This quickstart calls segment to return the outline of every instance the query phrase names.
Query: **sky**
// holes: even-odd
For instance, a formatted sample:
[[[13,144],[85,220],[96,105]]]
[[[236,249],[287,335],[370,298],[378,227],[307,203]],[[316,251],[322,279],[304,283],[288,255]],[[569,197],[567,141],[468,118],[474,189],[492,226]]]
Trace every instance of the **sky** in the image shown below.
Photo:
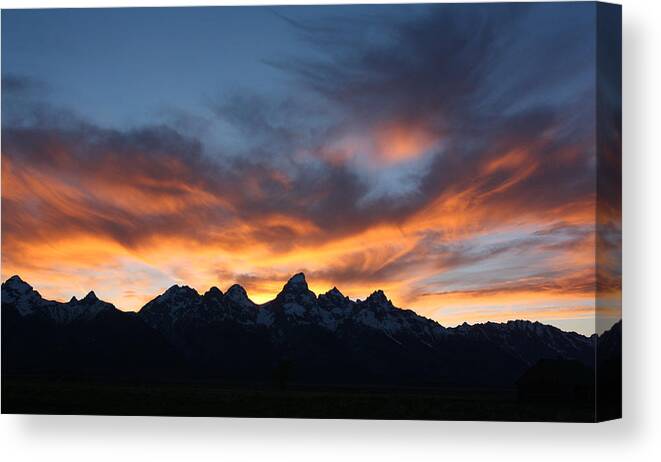
[[[200,291],[240,283],[258,304],[273,298],[292,274],[304,271],[311,289],[319,294],[335,286],[351,298],[363,298],[380,288],[397,304],[447,325],[516,319],[536,320],[587,334],[595,332],[595,308],[604,319],[618,320],[621,285],[618,260],[620,220],[617,210],[597,207],[596,81],[595,6],[588,3],[506,4],[438,5],[2,10],[2,280],[17,273],[47,298],[65,300],[91,291],[123,310],[136,310],[173,284],[186,284]],[[602,272],[594,270],[601,236],[612,238],[600,254]],[[601,235],[596,229],[597,212],[603,218]],[[602,297],[594,304],[597,285]]]

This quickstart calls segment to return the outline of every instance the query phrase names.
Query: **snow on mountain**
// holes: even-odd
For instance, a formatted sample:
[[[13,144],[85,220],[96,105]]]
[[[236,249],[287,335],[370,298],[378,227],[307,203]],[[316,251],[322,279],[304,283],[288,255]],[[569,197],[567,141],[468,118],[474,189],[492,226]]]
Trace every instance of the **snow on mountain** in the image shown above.
[[[397,309],[381,290],[376,291],[364,300],[352,301],[336,288],[318,296],[310,290],[303,273],[298,273],[290,278],[275,299],[260,306],[250,300],[244,288],[236,284],[231,286],[225,294],[214,288],[201,296],[191,288],[175,286],[140,309],[140,315],[148,324],[167,335],[172,335],[176,329],[175,324],[180,324],[182,329],[185,324],[208,324],[223,321],[254,328],[270,328],[275,335],[282,336],[294,327],[311,326],[333,333],[359,328],[377,330],[390,338],[402,334],[417,337],[428,343],[445,334],[445,329],[434,321],[418,316],[414,311]]]
[[[92,319],[101,313],[115,308],[112,304],[99,300],[93,292],[89,292],[83,299],[79,300],[74,296],[67,304],[43,299],[40,294],[18,276],[13,276],[2,284],[2,303],[14,306],[21,316],[35,316],[49,319],[60,325],[70,324],[75,321]]]
[[[43,300],[38,292],[33,289],[30,285],[25,283],[19,276],[15,275],[6,280],[2,285],[1,295],[2,303],[10,303],[14,305],[20,314],[24,316],[33,313],[43,302]]]
[[[225,303],[232,306],[238,310],[251,310],[256,308],[258,306],[251,300],[250,300],[245,289],[241,285],[235,284],[230,287],[225,295],[224,299]]]
[[[145,305],[138,314],[151,327],[167,335],[172,335],[176,324],[192,327],[217,322],[228,322],[252,328],[271,328],[281,333],[295,326],[314,326],[332,333],[346,332],[358,328],[378,331],[397,343],[414,338],[426,345],[431,345],[446,335],[458,335],[495,343],[528,363],[537,355],[525,353],[531,350],[543,350],[544,354],[566,357],[585,356],[585,351],[591,347],[592,339],[535,322],[523,321],[512,321],[502,324],[490,322],[473,326],[466,324],[449,329],[412,311],[395,307],[383,291],[377,290],[363,300],[354,301],[343,295],[336,287],[318,296],[310,291],[304,273],[297,273],[289,279],[275,299],[260,306],[251,301],[245,289],[236,283],[224,293],[214,286],[201,296],[195,289],[185,286],[174,285]],[[2,284],[2,301],[13,305],[22,316],[35,314],[49,318],[60,324],[93,318],[105,310],[114,308],[111,304],[100,301],[92,291],[80,300],[73,297],[67,304],[45,300],[32,287],[14,275]]]
[[[491,344],[526,364],[532,364],[540,357],[557,357],[578,359],[589,364],[593,355],[594,339],[536,322],[512,321],[505,323],[464,324],[455,328],[447,328],[412,311],[395,307],[383,291],[377,290],[363,300],[352,300],[345,296],[336,288],[318,296],[310,290],[304,274],[298,273],[288,280],[281,291],[272,301],[259,305],[250,300],[244,288],[237,284],[231,286],[225,294],[214,286],[202,295],[188,286],[174,285],[145,305],[137,315],[150,326],[171,339],[187,338],[189,344],[205,326],[222,326],[218,332],[232,332],[240,337],[240,332],[250,332],[282,339],[298,331],[303,332],[310,328],[319,329],[342,341],[354,341],[368,331],[398,346],[415,344],[434,349],[442,348],[448,338],[463,338],[471,342]],[[92,291],[79,301],[74,296],[67,304],[44,300],[32,287],[14,275],[2,285],[2,303],[13,305],[22,316],[42,316],[61,324],[92,319],[105,310],[116,309],[110,304],[99,300]]]
[[[593,339],[573,332],[566,332],[552,326],[525,320],[514,320],[503,323],[488,322],[481,324],[470,325],[466,323],[448,330],[461,335],[490,342],[498,345],[523,361],[527,364],[532,365],[540,355],[549,358],[561,358],[576,359],[588,364],[593,361]]]
[[[587,337],[531,321],[491,322],[447,328],[412,311],[396,307],[383,291],[377,290],[364,299],[352,300],[335,288],[318,296],[310,290],[304,275],[300,273],[292,277],[272,301],[259,305],[251,301],[243,287],[234,284],[224,293],[214,286],[202,295],[191,287],[175,285],[149,302],[137,313],[125,313],[100,300],[92,291],[80,300],[74,297],[67,303],[44,300],[31,286],[15,276],[2,283],[2,318],[21,327],[27,334],[16,332],[16,366],[20,367],[25,345],[59,342],[69,355],[82,357],[92,343],[100,358],[114,358],[112,365],[120,368],[127,351],[145,348],[141,361],[170,364],[175,357],[204,377],[226,377],[238,380],[268,380],[277,364],[293,363],[301,380],[322,383],[350,383],[407,384],[429,383],[510,384],[541,359],[578,360],[588,367],[594,366],[595,348],[598,342],[604,359],[620,352],[621,329],[617,326],[600,337]],[[39,364],[50,365],[51,359],[45,358]],[[76,350],[79,341],[89,346]],[[117,350],[118,342],[126,346],[125,350]],[[99,318],[105,311],[112,315]]]
[[[139,315],[152,327],[171,336],[175,324],[180,323],[196,325],[227,320],[231,320],[239,324],[253,324],[257,316],[256,309],[257,305],[249,299],[245,290],[240,286],[235,284],[224,294],[216,286],[209,289],[204,295],[200,295],[197,291],[187,286],[173,286],[164,293],[148,303],[140,310]]]
[[[303,273],[299,273],[291,277],[274,300],[263,305],[259,310],[265,312],[261,315],[263,319],[273,319],[272,324],[277,324],[280,328],[284,324],[296,323],[317,325],[331,331],[336,330],[338,321],[333,314],[319,305],[317,297],[313,292],[309,290],[305,277]]]
[[[116,309],[112,304],[99,300],[91,293],[92,296],[89,295],[77,302],[69,302],[65,304],[54,302],[50,302],[43,305],[42,312],[47,313],[48,317],[60,324],[69,324],[75,321],[89,320],[93,319],[103,312]]]

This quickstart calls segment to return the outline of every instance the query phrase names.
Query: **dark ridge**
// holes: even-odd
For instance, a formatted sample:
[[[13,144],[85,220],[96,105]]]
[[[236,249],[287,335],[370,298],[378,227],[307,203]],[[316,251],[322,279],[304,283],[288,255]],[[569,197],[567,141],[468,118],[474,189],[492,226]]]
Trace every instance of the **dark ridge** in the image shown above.
[[[83,303],[88,304],[92,304],[98,301],[100,301],[99,300],[94,292],[95,291],[91,291],[80,301]]]

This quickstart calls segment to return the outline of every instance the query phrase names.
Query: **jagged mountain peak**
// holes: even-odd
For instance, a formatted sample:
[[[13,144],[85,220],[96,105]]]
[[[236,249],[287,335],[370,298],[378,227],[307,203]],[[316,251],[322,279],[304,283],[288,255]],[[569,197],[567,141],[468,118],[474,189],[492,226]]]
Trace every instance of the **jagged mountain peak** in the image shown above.
[[[2,288],[10,289],[11,290],[22,293],[25,293],[33,290],[32,286],[24,281],[17,275],[14,275],[9,278],[2,284]]]
[[[20,314],[24,315],[33,313],[35,306],[43,303],[43,300],[38,292],[34,290],[32,286],[21,279],[18,275],[14,275],[1,284],[1,293],[2,303],[11,303],[15,305]]]
[[[241,294],[246,295],[247,293],[244,287],[239,284],[233,284],[233,285],[229,287],[227,291],[227,295],[234,294]]]
[[[288,280],[281,291],[274,300],[283,303],[295,303],[301,305],[311,306],[316,304],[317,300],[316,294],[309,290],[305,276],[303,273],[297,273]]]
[[[537,325],[542,324],[537,321],[533,321],[522,319],[517,319],[515,320],[509,320],[508,319],[507,324],[515,326],[524,326]]]
[[[503,324],[499,323],[491,323],[490,326],[497,328],[501,328],[502,325],[505,328],[515,330],[520,330],[528,332],[534,332],[538,334],[543,332],[554,333],[565,332],[553,326],[540,323],[539,321],[534,321],[519,319],[515,320],[510,320]]]
[[[239,284],[232,285],[225,294],[216,287],[210,288],[202,297],[191,287],[174,285],[161,295],[144,306],[140,313],[144,316],[160,316],[159,313],[171,315],[170,319],[189,314],[200,319],[232,319],[247,325],[253,323],[269,325],[280,322],[314,324],[334,330],[343,325],[361,325],[386,331],[390,335],[408,329],[436,331],[442,326],[435,324],[420,328],[428,321],[409,311],[396,309],[383,290],[376,290],[365,299],[354,301],[344,296],[336,286],[318,297],[310,291],[303,272],[290,277],[278,297],[257,310],[257,305],[248,298],[247,291]],[[17,275],[4,282],[2,302],[13,303],[22,315],[35,312],[54,313],[66,320],[82,316],[87,317],[113,305],[100,301],[92,290],[81,300],[73,299],[68,303],[52,302],[45,300]],[[503,323],[465,324],[448,330],[449,333],[480,335],[495,338],[500,336],[525,334],[530,338],[538,336],[554,340],[554,346],[582,342],[579,334],[567,333],[551,326],[528,320],[513,320]],[[618,323],[613,330],[620,328]]]
[[[129,376],[151,364],[181,364],[173,372],[168,368],[159,379],[191,375],[195,381],[221,379],[222,383],[255,384],[262,386],[273,377],[274,366],[285,363],[294,369],[302,384],[376,385],[385,387],[400,386],[487,386],[508,387],[528,369],[543,359],[580,361],[587,367],[594,367],[595,361],[613,361],[621,357],[621,322],[602,335],[597,342],[541,324],[527,321],[468,325],[448,329],[409,310],[394,309],[381,290],[364,300],[339,299],[341,292],[334,288],[314,299],[299,294],[267,303],[255,309],[230,302],[229,296],[247,294],[241,286],[235,285],[221,298],[185,297],[157,298],[148,303],[138,315],[108,312],[111,306],[100,301],[89,305],[82,303],[69,304],[43,300],[32,291],[17,302],[6,300],[3,287],[3,319],[35,329],[33,337],[25,337],[26,330],[6,329],[17,343],[17,358],[36,350],[33,363],[44,370],[54,370],[51,352],[62,355],[56,359],[66,373],[71,370],[87,374],[89,358],[101,360],[108,358],[113,377]],[[144,362],[127,364],[127,352],[139,351],[145,349]],[[173,293],[197,293],[190,288],[175,287]],[[14,314],[20,303],[26,306],[20,317]],[[222,293],[213,287],[204,295]],[[23,348],[37,343],[40,349]],[[145,347],[145,339],[154,343]],[[44,330],[44,321],[51,322]]]
[[[198,304],[201,298],[198,292],[194,289],[188,286],[173,285],[163,293],[152,300],[142,307],[140,313],[155,312],[164,312],[175,313],[193,304]]]
[[[178,296],[199,296],[198,292],[194,289],[186,285],[177,285],[175,284],[166,290],[162,295],[163,297]]]
[[[248,294],[241,284],[232,284],[228,290],[227,288],[227,294],[231,298],[238,296],[245,297],[249,296],[248,295]]]
[[[17,311],[24,316],[35,316],[51,320],[58,324],[64,325],[80,320],[93,320],[99,313],[116,309],[112,304],[99,300],[93,292],[88,293],[86,297],[79,301],[74,295],[67,303],[43,299],[41,295],[19,277],[15,276],[2,283],[2,302],[13,304]]]
[[[290,290],[303,291],[307,291],[308,287],[306,279],[304,273],[300,272],[291,277],[284,286],[283,291]]]
[[[298,284],[305,283],[306,285],[306,280],[304,272],[300,272],[295,274],[290,278],[288,282],[294,284]]]
[[[325,293],[324,295],[338,299],[344,299],[346,298],[338,288],[334,286],[334,287]]]
[[[364,301],[372,304],[383,305],[392,305],[390,301],[382,290],[376,290]]]
[[[226,291],[225,298],[234,303],[244,306],[255,306],[255,303],[251,301],[244,287],[238,284],[234,284]]]
[[[90,291],[81,301],[83,303],[88,304],[92,304],[98,302],[99,300],[94,291]]]
[[[223,292],[217,287],[216,286],[212,286],[211,288],[204,293],[204,297],[209,297],[220,298],[223,296]]]

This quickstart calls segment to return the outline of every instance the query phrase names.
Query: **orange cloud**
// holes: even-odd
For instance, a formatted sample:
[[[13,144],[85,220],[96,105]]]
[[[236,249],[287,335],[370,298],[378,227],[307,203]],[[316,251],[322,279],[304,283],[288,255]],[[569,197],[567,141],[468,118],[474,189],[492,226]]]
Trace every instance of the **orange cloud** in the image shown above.
[[[361,210],[354,199],[365,193],[341,167],[333,164],[330,177],[315,177],[311,171],[289,172],[257,165],[220,169],[196,155],[156,150],[126,152],[122,145],[109,148],[88,147],[96,156],[79,154],[73,144],[50,140],[32,152],[4,151],[2,158],[2,277],[18,273],[49,297],[64,300],[92,289],[122,309],[139,309],[146,301],[174,283],[189,285],[203,291],[214,284],[224,289],[236,282],[244,284],[255,301],[264,302],[275,296],[288,276],[304,269],[313,290],[319,293],[336,286],[352,298],[363,298],[377,288],[384,289],[396,305],[416,310],[443,322],[493,320],[517,318],[551,319],[555,316],[584,318],[594,297],[594,237],[595,201],[590,193],[554,200],[524,193],[538,184],[540,176],[552,172],[535,151],[547,148],[545,142],[487,153],[453,172],[440,184],[430,184],[424,199],[401,208],[385,200]],[[391,160],[404,160],[431,147],[436,140],[419,127],[392,124],[374,132],[382,153]],[[506,281],[491,281],[485,269],[496,264],[495,275],[513,275]],[[547,302],[553,307],[542,313],[533,307]],[[574,149],[564,159],[575,159]],[[492,241],[498,235],[504,236],[502,242]]]
[[[380,157],[388,163],[392,163],[418,157],[437,145],[439,141],[438,135],[433,133],[422,125],[410,122],[392,122],[379,125],[374,131],[375,149]]]

